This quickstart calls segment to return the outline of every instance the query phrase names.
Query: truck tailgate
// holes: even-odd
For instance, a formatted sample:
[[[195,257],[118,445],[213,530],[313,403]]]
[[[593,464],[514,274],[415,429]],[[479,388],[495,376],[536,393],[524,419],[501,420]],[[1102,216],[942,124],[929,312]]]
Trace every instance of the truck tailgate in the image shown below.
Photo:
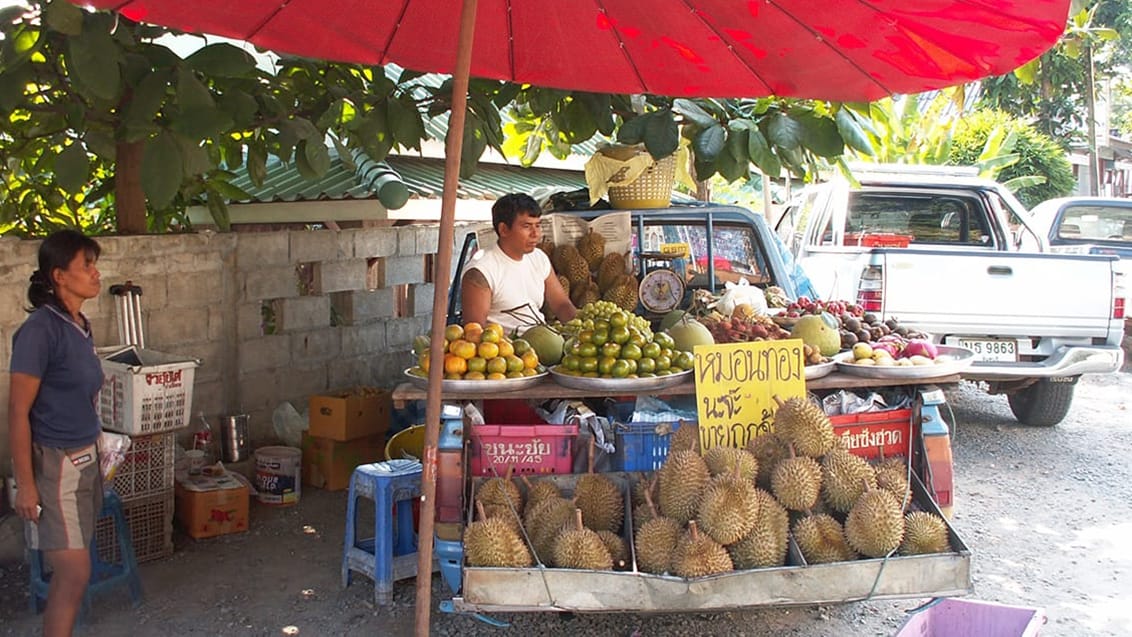
[[[884,315],[941,336],[948,334],[1022,337],[1035,336],[1056,336],[1066,338],[1107,338],[1113,295],[1113,258],[1107,256],[1012,253],[961,252],[944,250],[878,249],[875,254],[884,266]],[[962,299],[962,309],[941,305],[939,299]]]

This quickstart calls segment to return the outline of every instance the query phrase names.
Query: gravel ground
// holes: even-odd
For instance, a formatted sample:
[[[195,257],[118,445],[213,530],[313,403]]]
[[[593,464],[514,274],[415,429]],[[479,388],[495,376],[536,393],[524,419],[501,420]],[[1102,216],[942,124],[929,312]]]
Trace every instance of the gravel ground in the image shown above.
[[[1071,415],[1059,426],[1047,429],[1021,427],[1014,421],[1003,397],[988,397],[970,384],[948,393],[958,427],[953,436],[956,478],[954,524],[973,552],[973,598],[1015,605],[1043,607],[1049,618],[1043,636],[1132,635],[1132,551],[1125,542],[1132,533],[1132,503],[1128,497],[1132,474],[1126,458],[1132,457],[1132,374],[1125,373],[1082,380]],[[105,594],[78,634],[93,637],[133,635],[407,635],[413,633],[415,581],[398,583],[392,608],[375,608],[369,581],[362,577],[345,590],[338,583],[345,494],[308,490],[297,508],[277,509],[253,505],[251,532],[196,542],[177,535],[174,556],[141,566],[147,596],[140,608],[132,608],[124,591]],[[432,582],[432,635],[665,636],[711,635],[760,636],[894,635],[912,610],[929,600],[870,601],[831,606],[787,608],[711,614],[495,614],[492,618],[511,623],[503,630],[468,616],[441,613],[437,604],[451,595],[437,574]],[[18,564],[0,565],[0,636],[37,634],[40,620],[27,610],[26,568]]]

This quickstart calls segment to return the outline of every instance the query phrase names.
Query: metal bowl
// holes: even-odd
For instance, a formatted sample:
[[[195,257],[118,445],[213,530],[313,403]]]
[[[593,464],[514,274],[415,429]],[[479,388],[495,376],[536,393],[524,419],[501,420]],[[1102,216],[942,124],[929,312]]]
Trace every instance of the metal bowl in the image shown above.
[[[517,391],[530,388],[540,383],[548,374],[544,372],[536,375],[521,378],[498,380],[457,380],[443,379],[441,386],[442,392],[470,394],[490,394]],[[411,374],[409,369],[404,369],[404,376],[413,384],[427,391],[429,383],[428,379]]]
[[[623,391],[627,393],[657,391],[676,386],[691,378],[694,370],[686,370],[669,375],[646,378],[597,378],[576,376],[559,373],[552,367],[549,372],[554,381],[563,386],[575,389],[602,392],[616,392]]]
[[[861,377],[877,379],[920,379],[947,376],[959,373],[969,367],[975,360],[974,352],[965,348],[946,346],[937,346],[938,352],[935,364],[919,366],[876,366],[853,364],[853,352],[844,352],[834,357],[838,370],[845,373]]]
[[[804,366],[804,379],[811,380],[821,378],[830,374],[837,368],[837,362],[832,359],[821,363]]]

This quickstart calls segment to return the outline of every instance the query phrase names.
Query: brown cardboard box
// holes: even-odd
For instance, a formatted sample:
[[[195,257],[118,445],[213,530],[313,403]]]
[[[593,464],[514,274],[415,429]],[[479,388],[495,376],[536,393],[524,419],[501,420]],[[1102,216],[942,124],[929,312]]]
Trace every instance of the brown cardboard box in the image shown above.
[[[384,460],[385,434],[380,434],[347,441],[339,441],[314,436],[304,432],[302,443],[302,478],[304,484],[331,491],[341,490],[348,488],[351,475],[358,465]]]
[[[194,491],[186,488],[178,482],[175,489],[175,516],[181,528],[191,537],[198,539],[212,537],[220,535],[247,532],[249,523],[249,491],[246,486],[208,491]]]
[[[386,390],[371,388],[357,388],[355,389],[321,395],[312,395],[309,400],[309,433],[313,436],[340,441],[346,441],[384,433],[389,429],[392,406],[391,393]]]

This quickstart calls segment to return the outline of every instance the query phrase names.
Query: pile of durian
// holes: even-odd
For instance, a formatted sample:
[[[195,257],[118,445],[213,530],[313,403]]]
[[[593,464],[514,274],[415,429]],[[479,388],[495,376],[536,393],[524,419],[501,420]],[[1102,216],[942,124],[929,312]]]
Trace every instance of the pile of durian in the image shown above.
[[[611,301],[625,311],[633,311],[638,303],[638,281],[629,271],[629,264],[623,254],[612,252],[606,254],[604,237],[590,229],[573,244],[555,245],[547,239],[539,246],[549,257],[560,282],[575,306],[579,308],[599,300]]]
[[[796,397],[781,403],[774,420],[775,432],[753,438],[746,448],[715,447],[701,454],[697,425],[685,422],[670,435],[668,459],[655,474],[641,474],[631,487],[632,529],[625,529],[625,503],[620,483],[593,470],[578,477],[573,493],[565,494],[549,479],[530,481],[525,477],[526,495],[509,475],[484,481],[475,492],[476,519],[465,529],[464,552],[470,566],[526,568],[540,563],[551,567],[598,570],[631,570],[633,554],[639,572],[677,576],[690,579],[733,571],[786,565],[791,535],[807,564],[951,551],[947,524],[935,513],[912,509],[905,459],[896,456],[871,464],[846,450],[820,406]],[[632,553],[625,539],[632,536]]]

